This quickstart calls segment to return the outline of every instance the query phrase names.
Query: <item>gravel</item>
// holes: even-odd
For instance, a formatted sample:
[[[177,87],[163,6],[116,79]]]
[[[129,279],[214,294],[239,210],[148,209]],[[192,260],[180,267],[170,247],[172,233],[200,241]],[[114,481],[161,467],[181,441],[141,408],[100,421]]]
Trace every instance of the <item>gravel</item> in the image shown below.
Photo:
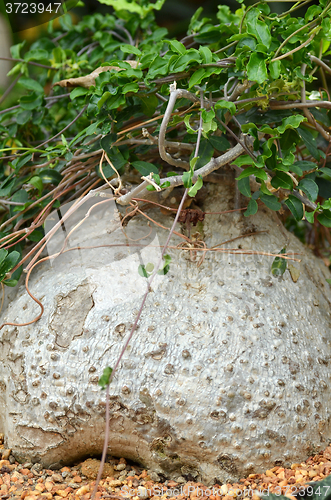
[[[204,500],[231,500],[235,497],[245,500],[260,500],[256,493],[282,493],[292,500],[296,500],[293,495],[303,490],[306,483],[313,481],[320,481],[330,474],[331,468],[331,444],[325,451],[308,458],[306,462],[293,464],[288,468],[277,466],[267,470],[261,474],[251,474],[237,483],[217,484],[208,487],[199,482],[191,481],[181,475],[174,480],[168,480],[162,483],[158,474],[151,470],[147,471],[135,466],[131,471],[132,465],[124,477],[123,472],[127,466],[125,458],[111,458],[107,465],[109,471],[113,471],[112,475],[101,480],[95,499],[99,500],[103,498],[143,500],[166,500],[166,498],[176,497],[180,500],[195,500],[199,497]],[[27,463],[23,464],[13,463],[9,460],[0,458],[0,500],[90,500],[95,483],[95,478],[100,462],[95,459],[89,459],[75,466],[63,468],[57,472],[42,468],[42,464],[35,464]],[[10,456],[0,443],[0,456]]]

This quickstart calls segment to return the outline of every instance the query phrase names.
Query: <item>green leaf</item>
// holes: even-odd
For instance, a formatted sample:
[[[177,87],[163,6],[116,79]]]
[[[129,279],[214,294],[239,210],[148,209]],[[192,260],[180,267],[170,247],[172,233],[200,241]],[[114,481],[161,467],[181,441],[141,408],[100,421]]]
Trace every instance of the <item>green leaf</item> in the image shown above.
[[[331,169],[326,167],[322,167],[324,168],[320,168],[319,171],[319,172],[323,173],[323,174],[328,176],[331,177]]]
[[[239,190],[243,195],[247,197],[251,197],[251,193],[249,177],[245,177],[247,178],[243,178],[237,181],[237,185]]]
[[[170,255],[167,254],[163,256],[164,261],[163,268],[158,271],[157,274],[161,275],[165,275],[168,273],[170,269],[170,265],[171,259]]]
[[[112,6],[116,12],[127,11],[133,13],[137,13],[142,18],[146,17],[148,13],[154,9],[156,10],[160,10],[164,4],[165,0],[158,0],[154,3],[148,2],[146,6],[144,5],[139,5],[136,1],[120,0],[100,0],[101,3]]]
[[[43,189],[43,184],[42,179],[38,176],[33,176],[28,182],[33,185],[37,190],[38,188],[39,196],[41,196]]]
[[[145,267],[145,268],[148,273],[152,273],[154,269],[154,264],[150,263],[148,263]]]
[[[24,60],[26,61],[37,60],[35,61],[46,60],[44,59],[48,60],[48,53],[46,50],[40,49],[32,49],[24,55]]]
[[[43,101],[43,95],[39,95],[34,92],[29,95],[21,97],[20,102],[21,108],[27,110],[32,110],[38,108],[36,107],[40,107]]]
[[[101,109],[104,104],[113,94],[112,92],[107,91],[105,92],[104,92],[102,96],[97,103],[98,109],[101,110]]]
[[[303,216],[303,208],[302,204],[295,196],[291,195],[289,195],[288,199],[286,199],[284,203],[289,209],[293,215],[296,220],[298,221],[302,220]]]
[[[89,90],[85,88],[81,87],[75,87],[70,94],[70,99],[73,100],[80,96],[85,95],[89,92]]]
[[[314,214],[315,216],[315,211],[309,212],[306,211],[305,213],[305,217],[308,222],[312,224],[314,223],[314,218],[315,220]]]
[[[207,164],[211,159],[213,157],[214,149],[213,147],[208,140],[204,138],[204,139],[201,140],[200,144],[199,153],[199,157],[196,159],[194,159],[194,169],[197,170],[201,168]],[[189,164],[192,165],[192,163]],[[191,161],[192,162],[193,158]]]
[[[108,366],[103,371],[103,375],[99,378],[98,385],[102,387],[101,388],[103,391],[110,382],[110,378],[112,374],[113,370],[112,368]]]
[[[7,279],[9,280],[4,280],[3,283],[8,286],[11,287],[15,287],[17,285],[18,281],[19,280],[11,279]]]
[[[315,201],[318,195],[318,186],[312,179],[304,178],[298,183],[297,189],[299,189],[303,191],[308,197],[311,201]]]
[[[8,251],[4,249],[0,249],[0,265],[1,265],[3,261],[4,261],[8,254]]]
[[[292,165],[300,168],[302,172],[304,171],[311,170],[315,168],[317,168],[317,166],[315,163],[308,161],[302,160],[304,161],[297,161]]]
[[[293,188],[293,181],[291,177],[284,172],[280,171],[278,171],[276,175],[272,178],[271,183],[272,186],[277,189],[280,188],[292,190]]]
[[[159,102],[157,98],[154,94],[150,94],[143,96],[139,96],[139,98],[142,102],[142,109],[143,113],[147,115],[149,117],[153,116],[154,113],[157,106],[158,106]]]
[[[259,21],[260,10],[257,8],[253,8],[248,12],[246,17],[247,29],[247,33],[254,35],[260,43],[264,45],[268,50],[271,42],[271,36],[270,31],[266,22]]]
[[[271,268],[271,273],[275,276],[280,276],[284,274],[286,270],[287,266],[287,261],[284,259],[280,257],[276,257],[273,262]],[[278,253],[282,254],[286,253],[286,247],[285,247]]]
[[[48,184],[49,183],[57,185],[62,179],[62,175],[58,172],[56,170],[50,169],[42,169],[38,174],[44,184]]]
[[[320,159],[320,153],[318,149],[317,150],[316,142],[314,138],[310,132],[306,129],[300,127],[299,126],[297,130],[303,141],[308,150],[313,157],[318,160]]]
[[[279,78],[281,71],[281,63],[278,59],[278,61],[270,62],[269,65],[269,70],[271,77],[275,80],[277,80]]]
[[[189,82],[189,89],[196,85],[200,84],[204,77],[206,73],[206,69],[202,68],[200,68],[191,75]]]
[[[288,129],[297,129],[302,122],[307,120],[304,116],[300,115],[296,114],[298,115],[293,115],[282,120],[282,124],[276,128],[281,135],[282,134]]]
[[[267,71],[265,57],[263,54],[255,52],[251,54],[247,67],[247,75],[249,80],[255,81],[260,84],[261,84],[267,80]]]
[[[248,204],[246,211],[244,212],[244,216],[247,217],[251,215],[254,215],[258,210],[258,205],[255,199],[251,198]]]
[[[202,59],[204,64],[208,64],[212,62],[212,58],[213,56],[211,51],[208,47],[204,46],[200,46],[199,49],[200,55],[201,53]]]
[[[260,196],[261,201],[270,209],[274,211],[276,211],[280,210],[281,206],[281,204],[278,200],[276,196],[272,195],[267,195],[262,193]]]
[[[199,175],[197,180],[193,186],[189,189],[188,194],[191,197],[195,197],[199,189],[201,189],[203,185],[203,181],[202,176]]]
[[[241,172],[241,174],[235,179],[237,180],[244,179],[242,178],[249,177],[250,175],[254,175],[258,178],[262,180],[267,181],[268,179],[267,173],[262,169],[260,169],[254,166],[250,167],[248,167]]]
[[[125,85],[124,85],[122,89],[122,93],[125,94],[129,92],[131,92],[135,93],[139,91],[139,85],[136,83],[129,83]]]
[[[167,42],[173,51],[179,53],[177,54],[184,55],[186,52],[186,47],[180,42],[176,40],[169,40]]]
[[[144,265],[139,265],[138,268],[138,272],[141,277],[148,278],[149,275],[148,274]]]
[[[141,51],[137,48],[136,47],[129,44],[122,44],[120,47],[121,51],[124,53],[134,54],[138,56],[141,56]]]
[[[44,91],[43,87],[42,87],[38,81],[32,79],[27,77],[21,76],[19,81],[20,85],[21,85],[28,89],[38,93],[43,93]]]
[[[25,124],[31,119],[32,115],[32,111],[30,110],[24,110],[16,115],[16,121],[19,125],[23,125]]]
[[[220,136],[213,135],[208,137],[208,141],[210,142],[214,149],[219,150],[217,151],[221,152],[225,151],[230,148],[230,144],[228,140],[224,135]]]
[[[184,172],[182,176],[183,184],[185,188],[191,188],[192,184],[192,174],[189,170],[188,172]]]
[[[232,114],[230,115],[235,115],[236,111],[236,107],[234,103],[230,101],[223,100],[219,100],[215,105],[215,109],[226,109]]]
[[[1,264],[0,267],[0,275],[8,274],[10,270],[14,268],[20,259],[21,257],[20,253],[16,251],[12,251],[12,252],[8,254]]]
[[[323,212],[317,215],[317,219],[323,226],[327,227],[331,227],[331,211],[329,210],[323,210]]]
[[[158,174],[159,171],[157,167],[153,164],[148,162],[142,161],[135,161],[130,164],[134,167],[134,168],[140,172],[143,176],[148,176],[152,171],[154,174]]]

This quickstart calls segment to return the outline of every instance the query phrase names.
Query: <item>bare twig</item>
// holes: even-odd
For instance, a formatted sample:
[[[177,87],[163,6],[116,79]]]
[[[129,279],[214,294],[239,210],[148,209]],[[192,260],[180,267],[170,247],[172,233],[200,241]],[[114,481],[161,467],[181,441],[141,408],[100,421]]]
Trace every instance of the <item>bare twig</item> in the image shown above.
[[[304,114],[306,117],[309,123],[311,123],[328,142],[330,141],[330,135],[322,126],[318,124],[314,117],[310,112],[307,107],[304,107],[303,110]],[[303,78],[301,85],[301,100],[303,104],[306,104],[306,88],[305,81]],[[303,63],[301,67],[301,72],[305,77],[305,73],[307,65],[306,63]]]
[[[166,130],[172,114],[173,109],[175,105],[177,99],[183,97],[190,100],[192,102],[199,102],[199,98],[194,94],[186,90],[182,89],[176,89],[176,83],[170,85],[170,96],[167,108],[164,115],[161,125],[159,133],[159,153],[161,158],[168,163],[168,164],[186,169],[189,168],[189,164],[187,162],[183,162],[182,160],[173,158],[170,154],[166,152],[165,145],[165,138]],[[210,106],[209,100],[204,102],[204,106],[208,109]]]

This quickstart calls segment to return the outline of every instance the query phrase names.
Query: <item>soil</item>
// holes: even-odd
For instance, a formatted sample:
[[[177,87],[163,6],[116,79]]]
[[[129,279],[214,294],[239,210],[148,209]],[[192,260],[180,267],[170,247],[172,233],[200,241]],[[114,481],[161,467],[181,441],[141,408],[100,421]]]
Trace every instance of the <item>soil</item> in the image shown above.
[[[290,468],[276,466],[260,474],[251,474],[246,478],[242,478],[238,483],[218,484],[208,487],[188,476],[177,478],[177,481],[167,480],[156,472],[144,469],[136,464],[131,464],[123,458],[108,458],[98,490],[95,496],[96,500],[107,498],[117,500],[164,500],[168,499],[179,500],[232,500],[236,498],[244,500],[259,500],[259,494],[274,493],[278,495],[282,494],[293,500],[297,500],[295,495],[310,487],[307,483],[320,481],[330,474],[331,468],[331,445],[317,455],[309,457],[306,462],[292,464]],[[29,463],[19,464],[12,455],[10,450],[4,448],[3,441],[4,436],[0,434],[0,500],[64,500],[90,500],[99,468],[100,460],[94,458],[90,458],[74,466],[67,466],[58,471],[43,469],[42,465]]]

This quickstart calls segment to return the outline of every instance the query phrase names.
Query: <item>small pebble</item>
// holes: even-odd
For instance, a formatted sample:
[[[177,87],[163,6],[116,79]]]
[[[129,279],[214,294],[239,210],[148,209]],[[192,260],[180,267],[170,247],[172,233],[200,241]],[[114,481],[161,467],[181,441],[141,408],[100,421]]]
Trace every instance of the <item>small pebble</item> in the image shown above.
[[[43,466],[39,463],[35,463],[31,468],[32,471],[41,472],[43,470]]]
[[[61,474],[55,473],[54,475],[53,473],[51,477],[52,481],[61,483],[63,479]]]
[[[22,463],[22,467],[25,469],[32,469],[30,468],[34,465],[32,463],[28,462],[23,464]]]
[[[126,467],[126,464],[122,463],[119,463],[118,465],[114,467],[115,469],[119,471],[123,471]]]
[[[1,453],[1,456],[2,460],[8,460],[12,450],[10,449],[2,449],[1,451],[0,449]]]

